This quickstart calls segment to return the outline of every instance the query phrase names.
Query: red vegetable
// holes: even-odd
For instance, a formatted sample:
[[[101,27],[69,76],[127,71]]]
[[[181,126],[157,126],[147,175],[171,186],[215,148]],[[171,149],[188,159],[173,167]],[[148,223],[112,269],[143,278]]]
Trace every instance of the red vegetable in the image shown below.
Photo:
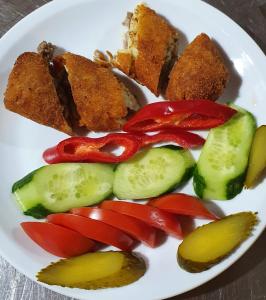
[[[100,208],[95,208],[84,207],[80,208],[75,208],[71,210],[71,213],[90,218],[96,220],[101,221],[107,224],[117,228],[125,232],[133,237],[137,240],[141,241],[148,245],[152,247],[156,247],[156,236],[157,230],[142,221],[132,217],[118,213],[117,212]]]
[[[140,136],[141,146],[141,147],[160,142],[174,142],[184,148],[188,148],[197,147],[203,145],[205,141],[203,138],[198,135],[181,129],[176,128],[169,130],[163,131],[153,135],[148,135],[144,134]]]
[[[101,208],[109,209],[138,219],[143,221],[150,225],[178,238],[182,238],[182,232],[179,221],[177,219],[173,214],[164,211],[157,208],[146,205],[134,203],[123,201],[115,201],[109,200],[111,201],[105,201],[101,203]]]
[[[67,162],[99,162],[116,163],[124,161],[128,159],[132,156],[142,147],[152,144],[165,141],[170,142],[174,142],[185,148],[190,148],[202,145],[205,141],[203,138],[195,134],[179,129],[170,129],[166,131],[160,132],[151,136],[144,134],[135,134],[123,133],[109,134],[101,138],[79,137],[73,137],[64,140],[54,147],[47,149],[43,154],[43,158],[48,164]],[[109,152],[103,151],[103,147],[109,146],[120,146],[124,147],[123,153],[117,156]]]
[[[143,132],[156,131],[171,128],[196,129],[208,129],[222,124],[232,117],[236,112],[235,110],[225,105],[222,105],[209,100],[181,100],[177,101],[169,101],[157,102],[146,105],[140,110],[124,125],[123,130],[129,132]]]
[[[47,217],[48,221],[54,224],[60,225],[76,231],[82,235],[105,244],[114,246],[122,250],[127,251],[131,251],[134,246],[135,246],[135,242],[132,238],[122,231],[118,229],[104,223],[100,221],[95,220],[72,214],[62,213],[52,214]]]
[[[219,218],[211,212],[200,202],[199,198],[192,196],[180,193],[173,193],[156,198],[152,199],[148,202],[148,205],[176,214],[182,215],[186,215],[206,219],[217,220]]]
[[[130,157],[134,155],[139,149],[140,145],[139,140],[131,134],[113,133],[100,138],[80,137],[74,137],[66,139],[60,142],[57,146],[47,149],[43,154],[44,160],[48,163],[73,162],[98,162],[117,163],[126,160]],[[108,146],[111,147],[115,147],[122,146],[124,149],[121,155],[116,156],[110,152],[106,152],[103,148]]]
[[[62,257],[66,258],[76,256],[92,251],[96,250],[96,243],[93,241],[76,232],[66,228],[56,225],[50,223],[36,222],[22,222],[21,225],[26,234],[36,243],[41,247],[52,254],[56,256]]]

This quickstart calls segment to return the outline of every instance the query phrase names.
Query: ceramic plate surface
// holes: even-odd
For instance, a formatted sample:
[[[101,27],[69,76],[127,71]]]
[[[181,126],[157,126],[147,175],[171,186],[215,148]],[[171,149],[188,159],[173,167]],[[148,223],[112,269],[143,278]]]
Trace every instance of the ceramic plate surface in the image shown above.
[[[127,12],[133,10],[138,1],[108,0],[59,0],[53,1],[34,12],[13,27],[0,41],[0,94],[3,95],[9,73],[17,56],[25,51],[34,51],[39,42],[47,40],[69,51],[92,58],[94,49],[114,51],[122,46],[123,21]],[[1,183],[0,196],[1,206],[0,229],[0,252],[10,263],[27,276],[35,281],[35,275],[41,268],[58,259],[47,253],[37,246],[24,234],[19,226],[20,222],[33,219],[22,215],[11,196],[10,190],[13,183],[32,170],[43,165],[42,151],[67,136],[50,128],[39,125],[6,110],[1,101],[0,112],[0,173]],[[222,49],[227,63],[231,70],[231,81],[221,99],[226,101],[231,100],[252,112],[257,119],[258,125],[266,123],[265,115],[266,107],[265,97],[266,93],[266,60],[264,54],[249,36],[229,18],[205,3],[195,0],[185,1],[167,0],[145,1],[152,8],[168,19],[181,33],[181,48],[202,31],[210,35]],[[176,252],[180,241],[170,238],[156,250],[141,245],[135,250],[144,256],[148,263],[147,273],[138,281],[126,287],[93,291],[63,288],[53,286],[48,288],[65,295],[81,299],[128,299],[162,299],[188,291],[212,279],[231,265],[253,244],[265,227],[266,221],[266,186],[265,181],[253,190],[245,190],[231,201],[214,201],[216,205],[226,214],[242,211],[257,211],[260,221],[253,235],[232,255],[221,263],[209,270],[198,274],[191,274],[181,269],[176,263]],[[155,97],[144,87],[134,85],[134,89],[151,101],[156,101]],[[182,191],[193,194],[192,185],[190,181]]]

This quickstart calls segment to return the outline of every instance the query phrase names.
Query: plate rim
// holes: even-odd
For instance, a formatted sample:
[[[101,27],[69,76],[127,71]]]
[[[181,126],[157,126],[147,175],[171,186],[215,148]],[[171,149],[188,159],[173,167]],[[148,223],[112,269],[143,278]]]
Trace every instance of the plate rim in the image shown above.
[[[42,22],[40,21],[64,9],[74,6],[95,1],[96,0],[76,0],[75,2],[71,0],[53,0],[45,4],[24,17],[7,31],[0,39],[0,48],[6,50],[7,50],[10,44],[12,45],[12,41],[18,30],[26,31],[28,27],[32,27],[28,24],[32,22],[36,19],[38,19],[37,23]],[[266,59],[264,52],[248,33],[237,23],[224,13],[210,4],[200,0],[190,0],[190,4],[198,5],[205,9],[209,10],[210,13],[225,19],[227,23],[227,26],[233,26],[234,30],[243,38],[256,53],[256,60],[264,61],[264,65],[266,69]],[[260,220],[260,225],[257,229],[258,233],[255,238],[249,240],[249,242],[245,243],[244,248],[241,253],[238,253],[233,261],[226,265],[218,272],[210,278],[204,279],[190,288],[184,290],[180,293],[170,294],[165,295],[164,298],[175,297],[173,296],[181,295],[189,291],[191,291],[215,278],[229,268],[243,256],[254,244],[266,228],[266,217],[264,221]],[[35,277],[27,273],[27,270],[22,270],[17,264],[12,262],[12,257],[10,256],[0,246],[0,255],[12,265],[16,269],[21,273],[35,282],[55,292],[70,297],[74,297],[63,291],[58,291],[58,286],[50,286],[37,281]],[[157,0],[148,0],[149,4]],[[78,295],[79,299],[86,299]],[[1,56],[6,55],[4,50]],[[91,298],[89,294],[86,298],[87,299]],[[0,230],[0,236],[2,236],[2,230]],[[149,299],[155,299],[154,297]]]

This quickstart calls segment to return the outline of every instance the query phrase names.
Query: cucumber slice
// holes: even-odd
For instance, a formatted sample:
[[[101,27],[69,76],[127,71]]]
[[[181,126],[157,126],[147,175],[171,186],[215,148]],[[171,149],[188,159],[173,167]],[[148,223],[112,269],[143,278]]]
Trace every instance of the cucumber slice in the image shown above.
[[[193,182],[195,192],[200,198],[222,200],[231,199],[241,192],[243,187],[250,149],[255,131],[256,127],[256,123],[254,118],[249,112],[234,106],[234,107],[238,109],[238,113],[233,118],[223,125],[210,130],[207,140],[203,148],[194,173]]]
[[[12,192],[15,195],[16,199],[24,214],[39,218],[45,217],[51,212],[64,212],[74,207],[93,205],[101,201],[107,197],[112,193],[112,189],[114,174],[112,165],[92,163],[93,164],[79,163],[61,163],[42,167],[32,172],[13,185]]]
[[[174,189],[189,179],[192,175],[195,163],[193,158],[190,152],[179,147],[169,147],[165,146],[165,147],[152,148],[141,152],[131,159],[126,162],[119,164],[115,172],[113,191],[116,196],[121,199],[140,199],[154,197]]]

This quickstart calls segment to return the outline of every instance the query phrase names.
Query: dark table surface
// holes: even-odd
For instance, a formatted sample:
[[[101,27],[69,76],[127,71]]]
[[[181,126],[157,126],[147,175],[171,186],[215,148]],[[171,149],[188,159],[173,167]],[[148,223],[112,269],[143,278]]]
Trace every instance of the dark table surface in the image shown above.
[[[248,252],[237,262],[230,268],[222,274],[206,284],[187,293],[170,299],[177,300],[185,299],[188,300],[266,300],[266,232],[264,232]],[[209,0],[205,1],[224,12],[239,24],[244,30],[248,32],[262,49],[266,54],[266,0]],[[0,257],[0,300],[46,300],[50,299],[59,300],[70,300],[70,298],[55,293],[33,282],[17,271],[6,261]],[[10,28],[21,19],[32,11],[50,1],[48,0],[0,0],[0,37]],[[181,1],[190,1],[188,0],[178,0]]]

